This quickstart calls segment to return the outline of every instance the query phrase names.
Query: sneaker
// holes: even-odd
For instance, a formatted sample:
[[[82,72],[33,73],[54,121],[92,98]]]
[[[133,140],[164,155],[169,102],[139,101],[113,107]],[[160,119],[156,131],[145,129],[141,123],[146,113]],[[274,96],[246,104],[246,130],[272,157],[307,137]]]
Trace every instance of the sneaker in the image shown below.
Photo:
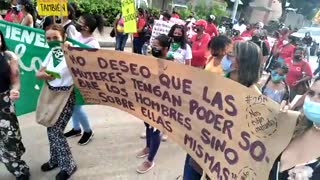
[[[149,148],[144,148],[144,149],[140,151],[137,155],[137,158],[143,158],[149,155]]]
[[[58,164],[52,165],[48,164],[50,163],[48,162],[46,163],[41,166],[41,170],[44,172],[46,172],[56,169],[58,166]]]
[[[143,161],[142,165],[141,165],[135,170],[139,173],[142,174],[146,173],[152,169],[155,165],[155,163],[153,162],[149,162],[148,160],[144,162]]]
[[[140,138],[142,139],[146,139],[146,132],[142,132],[144,133],[141,133]]]
[[[76,172],[77,168],[76,166],[70,175],[65,171],[60,171],[56,176],[56,180],[67,180]]]
[[[80,136],[81,134],[81,130],[77,130],[73,129],[68,132],[63,135],[66,137],[66,138]]]
[[[87,145],[91,140],[94,135],[93,131],[92,131],[88,133],[86,132],[84,132],[81,138],[78,143],[80,145]]]

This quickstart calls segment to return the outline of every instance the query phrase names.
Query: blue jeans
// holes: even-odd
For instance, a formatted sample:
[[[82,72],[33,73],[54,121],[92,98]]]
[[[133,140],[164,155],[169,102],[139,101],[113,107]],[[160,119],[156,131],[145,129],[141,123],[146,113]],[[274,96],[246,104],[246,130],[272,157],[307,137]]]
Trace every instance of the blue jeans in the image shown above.
[[[201,174],[200,174],[195,170],[194,169],[190,164],[189,161],[190,163],[191,156],[188,154],[187,154],[185,162],[184,169],[183,180],[200,180],[202,176]]]
[[[146,130],[146,147],[149,148],[149,154],[147,159],[149,160],[147,161],[153,162],[154,159],[156,155],[160,145],[161,141],[161,137],[160,132],[159,130],[155,130],[153,127],[146,123],[145,122]]]
[[[74,108],[72,116],[73,128],[76,130],[81,130],[80,124],[82,125],[83,131],[88,133],[91,132],[91,129],[88,118],[85,112],[83,111],[82,106],[83,105],[75,105]]]
[[[125,46],[127,42],[128,36],[128,34],[126,33],[117,33],[116,40],[116,45],[115,50],[118,51],[124,51]]]
[[[134,37],[133,41],[133,45],[134,53],[138,54],[142,54],[142,48],[145,42],[143,38],[138,37]]]
[[[145,42],[142,48],[142,54],[144,55],[148,55],[148,49],[149,43],[146,42],[146,44]]]

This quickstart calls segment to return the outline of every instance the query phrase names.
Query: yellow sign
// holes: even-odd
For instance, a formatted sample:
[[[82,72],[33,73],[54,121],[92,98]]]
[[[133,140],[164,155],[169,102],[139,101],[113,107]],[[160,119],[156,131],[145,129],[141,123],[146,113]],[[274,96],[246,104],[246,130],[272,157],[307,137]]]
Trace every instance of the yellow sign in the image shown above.
[[[124,32],[127,33],[136,33],[137,31],[137,22],[135,6],[135,1],[133,0],[121,0],[122,10],[122,15],[124,18]]]
[[[67,0],[38,0],[37,2],[37,6],[39,15],[44,16],[68,16],[67,5]]]
[[[71,48],[65,52],[69,69],[72,74],[75,83],[87,103],[98,104],[112,106],[127,112],[137,117],[163,132],[188,152],[213,180],[266,180],[275,160],[290,142],[296,123],[298,114],[293,112],[285,113],[279,113],[279,105],[251,88],[245,87],[231,80],[209,72],[169,61],[159,60],[152,57],[144,56],[129,53],[104,50]]]

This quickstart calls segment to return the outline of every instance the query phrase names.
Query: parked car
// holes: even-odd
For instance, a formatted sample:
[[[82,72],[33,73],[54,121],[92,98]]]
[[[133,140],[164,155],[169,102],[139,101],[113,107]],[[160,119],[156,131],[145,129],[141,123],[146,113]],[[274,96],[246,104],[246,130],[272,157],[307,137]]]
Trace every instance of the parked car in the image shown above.
[[[318,52],[320,40],[320,27],[305,27],[292,34],[290,35],[294,37],[295,37],[301,41],[305,36],[306,33],[309,32],[310,32],[311,36],[312,37],[314,42],[313,43],[310,49],[310,55],[314,56]]]

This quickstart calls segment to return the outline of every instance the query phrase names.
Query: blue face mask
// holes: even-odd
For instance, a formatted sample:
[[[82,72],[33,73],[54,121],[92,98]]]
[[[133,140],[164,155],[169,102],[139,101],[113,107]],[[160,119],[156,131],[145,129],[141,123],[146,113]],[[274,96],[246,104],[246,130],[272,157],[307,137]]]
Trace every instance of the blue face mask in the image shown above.
[[[233,64],[232,60],[229,59],[227,55],[225,56],[224,56],[221,62],[221,65],[223,70],[225,74],[227,74],[233,71],[232,66],[232,62]]]
[[[277,83],[278,83],[282,82],[285,78],[285,76],[283,75],[279,75],[276,71],[272,71],[271,76],[271,78],[272,82]]]
[[[307,118],[309,120],[315,123],[320,124],[320,103],[314,102],[310,100],[310,97],[306,97],[305,100],[303,108],[304,112],[304,114]]]
[[[23,5],[19,4],[16,6],[17,10],[17,11],[21,11],[22,10],[22,6]]]

